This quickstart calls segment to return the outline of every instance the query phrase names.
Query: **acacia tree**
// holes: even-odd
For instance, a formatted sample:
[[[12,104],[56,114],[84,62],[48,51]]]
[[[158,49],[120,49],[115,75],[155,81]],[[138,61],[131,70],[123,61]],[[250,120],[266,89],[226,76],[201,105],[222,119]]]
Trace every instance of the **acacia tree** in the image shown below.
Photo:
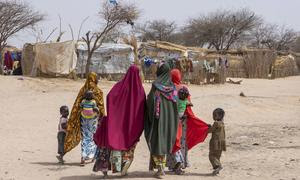
[[[152,40],[167,41],[171,41],[176,29],[176,25],[174,21],[170,21],[170,22],[163,19],[159,20],[155,20],[146,22],[146,23],[139,26],[136,31],[140,34],[141,34],[141,37],[140,37],[143,41]]]
[[[133,25],[133,21],[137,19],[139,15],[139,12],[136,6],[132,4],[120,3],[116,5],[110,4],[106,2],[104,3],[103,3],[101,11],[99,13],[100,17],[104,20],[104,25],[101,31],[92,33],[91,31],[88,31],[83,39],[87,45],[87,50],[88,54],[86,68],[86,77],[90,71],[91,59],[93,55],[93,54],[102,44],[105,39],[106,35],[108,34],[118,26],[126,24],[130,24]]]
[[[252,46],[259,48],[267,48],[278,51],[286,51],[290,49],[297,39],[297,33],[292,29],[287,28],[284,26],[280,26],[273,24],[263,24],[256,28],[255,28],[251,34],[253,41],[252,39]]]
[[[196,45],[201,47],[206,46],[209,48],[214,48],[217,50],[227,50],[238,41],[245,36],[255,27],[260,23],[261,19],[253,12],[247,9],[242,9],[237,11],[217,11],[207,15],[203,15],[197,18],[191,19],[183,29],[184,35],[187,39],[187,43],[192,45]]]
[[[0,53],[2,52],[4,48],[7,44],[7,40],[18,32],[27,28],[31,28],[32,27],[44,19],[44,15],[39,13],[40,12],[33,10],[28,4],[17,2],[19,1],[5,1],[1,0],[0,3]],[[1,65],[0,71],[2,74],[2,63],[0,60],[0,67]]]

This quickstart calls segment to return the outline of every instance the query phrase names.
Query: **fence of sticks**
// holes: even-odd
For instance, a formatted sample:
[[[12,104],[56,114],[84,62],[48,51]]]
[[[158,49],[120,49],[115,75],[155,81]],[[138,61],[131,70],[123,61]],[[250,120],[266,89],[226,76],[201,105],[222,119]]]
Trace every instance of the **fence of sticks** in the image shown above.
[[[180,52],[187,51],[189,59],[192,60],[193,67],[191,71],[181,69],[183,79],[186,83],[197,84],[204,84],[215,83],[213,84],[225,83],[227,77],[246,78],[276,78],[290,76],[299,74],[300,66],[300,54],[296,54],[294,53],[290,55],[289,53],[282,54],[278,52],[267,49],[238,49],[221,52],[200,48],[194,48],[188,47],[187,49],[181,48]],[[151,81],[156,78],[156,65],[152,64],[150,68],[144,69],[145,79]],[[167,50],[171,50],[164,47],[150,47],[156,50],[159,54],[162,49]],[[226,65],[218,63],[220,58],[221,59],[226,61]],[[173,54],[169,52],[164,54]],[[180,57],[179,60],[184,58]],[[211,66],[208,69],[207,66]]]
[[[247,78],[268,78],[271,71],[272,65],[274,62],[276,58],[276,54],[274,51],[266,50],[252,50],[250,51],[246,51],[243,53],[243,57],[244,65],[246,73]]]

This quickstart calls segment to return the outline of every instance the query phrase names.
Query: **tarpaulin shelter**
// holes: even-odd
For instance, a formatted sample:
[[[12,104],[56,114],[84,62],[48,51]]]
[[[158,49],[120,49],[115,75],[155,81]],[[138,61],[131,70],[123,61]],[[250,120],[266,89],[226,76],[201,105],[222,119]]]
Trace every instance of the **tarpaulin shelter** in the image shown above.
[[[57,77],[62,76],[66,76],[70,74],[75,71],[76,63],[77,65],[76,45],[76,41],[68,41],[64,42],[48,43],[26,44],[24,45],[23,52],[24,55],[22,64],[25,70],[23,75],[34,76],[52,76]]]
[[[134,58],[133,47],[129,45],[125,44],[103,43],[100,47],[100,48],[95,51],[92,56],[90,70],[100,75],[125,74],[130,65],[134,63]],[[84,74],[87,61],[87,59],[88,53],[86,44],[82,42],[79,42],[77,47],[78,57],[78,61],[76,67],[76,73],[79,74]]]

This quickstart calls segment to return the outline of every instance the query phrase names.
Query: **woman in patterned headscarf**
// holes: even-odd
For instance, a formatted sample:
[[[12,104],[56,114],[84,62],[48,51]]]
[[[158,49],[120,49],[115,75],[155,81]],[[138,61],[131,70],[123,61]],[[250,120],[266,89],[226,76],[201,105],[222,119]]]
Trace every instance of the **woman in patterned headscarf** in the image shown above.
[[[82,159],[81,159],[83,166],[85,159],[93,158],[96,150],[96,146],[93,141],[93,135],[96,130],[97,122],[96,118],[92,120],[92,122],[84,125],[84,127],[81,123],[81,111],[80,104],[84,97],[84,94],[88,91],[92,91],[99,111],[99,116],[102,117],[105,115],[104,103],[103,98],[103,92],[98,88],[97,83],[98,83],[97,74],[92,72],[88,76],[84,86],[81,88],[73,106],[69,120],[67,124],[67,130],[64,147],[66,153],[70,151],[78,145],[81,140],[81,149]],[[85,126],[90,126],[89,128],[85,128]]]
[[[149,169],[152,170],[155,168],[159,170],[156,174],[159,178],[164,175],[164,169],[166,161],[166,155],[171,153],[174,144],[176,139],[176,135],[178,124],[178,116],[176,100],[176,88],[171,80],[170,73],[170,65],[167,63],[163,63],[157,70],[157,79],[153,82],[151,90],[147,97],[147,106],[145,114],[144,131],[145,136],[151,155],[150,161],[150,165]]]

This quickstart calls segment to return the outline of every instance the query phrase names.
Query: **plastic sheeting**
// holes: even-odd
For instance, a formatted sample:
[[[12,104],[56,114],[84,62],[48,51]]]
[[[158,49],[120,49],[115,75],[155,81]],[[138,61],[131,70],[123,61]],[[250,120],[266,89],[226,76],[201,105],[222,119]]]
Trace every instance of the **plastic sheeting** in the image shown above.
[[[134,62],[134,58],[133,49],[131,46],[124,44],[120,44],[104,43],[98,50],[94,52],[91,62],[90,71],[96,72],[98,74],[121,74],[126,73],[126,72],[130,65]],[[79,74],[85,73],[85,69],[87,57],[87,52],[86,45],[81,43],[79,43],[77,48],[78,50],[79,57],[76,68],[76,73]]]
[[[77,58],[75,50],[76,50],[76,43],[72,41],[66,41],[68,42],[52,43],[36,44],[34,47],[35,56],[32,71],[32,76],[36,76],[37,74],[37,70],[42,73],[49,75],[55,76],[68,75],[73,71],[75,70],[77,62]]]

